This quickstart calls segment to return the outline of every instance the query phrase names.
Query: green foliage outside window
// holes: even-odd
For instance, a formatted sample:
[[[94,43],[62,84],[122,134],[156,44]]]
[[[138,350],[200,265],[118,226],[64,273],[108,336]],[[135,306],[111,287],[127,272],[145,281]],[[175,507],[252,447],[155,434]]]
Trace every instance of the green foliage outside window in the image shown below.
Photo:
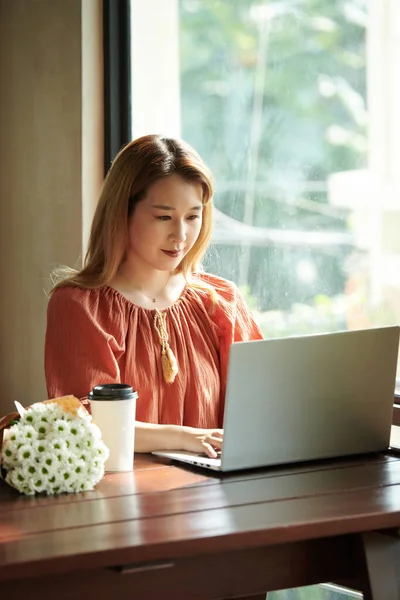
[[[366,71],[365,58],[367,0],[180,0],[180,40],[182,136],[198,150],[214,172],[217,183],[215,201],[217,209],[240,223],[244,220],[257,227],[300,232],[351,232],[351,218],[346,210],[328,204],[327,180],[332,173],[365,168],[367,156]],[[342,329],[347,314],[336,315],[338,305],[347,310],[342,301],[348,277],[347,265],[354,252],[351,243],[330,248],[295,245],[289,242],[285,245],[255,244],[246,249],[239,241],[231,244],[216,244],[207,259],[207,268],[246,287],[262,313],[283,311],[286,316],[304,306],[309,307],[312,315],[309,331],[313,329],[312,321],[319,318],[319,298],[331,299],[332,314],[329,319],[336,329]],[[297,273],[303,262],[315,269],[315,277],[305,281]],[[249,259],[247,267],[244,260],[246,252]],[[289,324],[285,333],[292,332]]]

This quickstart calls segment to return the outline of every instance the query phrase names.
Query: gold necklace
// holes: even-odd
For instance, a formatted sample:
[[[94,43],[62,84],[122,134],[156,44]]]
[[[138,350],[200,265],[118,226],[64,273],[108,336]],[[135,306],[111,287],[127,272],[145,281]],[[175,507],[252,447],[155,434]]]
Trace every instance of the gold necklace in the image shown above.
[[[163,293],[167,286],[171,278],[171,274],[166,283],[156,296],[150,296],[141,290],[137,288],[132,288],[131,286],[131,290],[136,291],[137,291],[141,294],[149,299],[152,303],[156,303],[157,301],[157,296],[159,296]],[[122,274],[120,274],[124,280],[128,283],[129,283],[128,279]]]

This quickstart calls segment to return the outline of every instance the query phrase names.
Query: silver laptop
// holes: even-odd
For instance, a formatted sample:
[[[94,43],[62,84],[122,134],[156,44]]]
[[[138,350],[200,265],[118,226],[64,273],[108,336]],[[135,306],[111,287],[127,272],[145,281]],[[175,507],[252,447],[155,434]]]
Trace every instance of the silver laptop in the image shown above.
[[[388,449],[392,419],[400,327],[381,328],[238,343],[233,344],[230,349],[224,421],[224,439],[220,458],[214,459],[186,452],[158,452],[154,454],[219,471],[228,471],[380,451]]]

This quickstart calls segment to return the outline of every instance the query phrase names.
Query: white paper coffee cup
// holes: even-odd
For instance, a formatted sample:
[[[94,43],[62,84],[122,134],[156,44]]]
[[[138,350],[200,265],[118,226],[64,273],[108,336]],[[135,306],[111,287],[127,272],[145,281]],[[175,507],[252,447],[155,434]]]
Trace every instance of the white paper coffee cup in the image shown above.
[[[109,448],[110,455],[105,464],[105,472],[125,472],[133,470],[134,458],[135,425],[137,393],[131,386],[124,384],[106,384],[95,386],[89,395],[93,422],[100,428],[105,445]]]

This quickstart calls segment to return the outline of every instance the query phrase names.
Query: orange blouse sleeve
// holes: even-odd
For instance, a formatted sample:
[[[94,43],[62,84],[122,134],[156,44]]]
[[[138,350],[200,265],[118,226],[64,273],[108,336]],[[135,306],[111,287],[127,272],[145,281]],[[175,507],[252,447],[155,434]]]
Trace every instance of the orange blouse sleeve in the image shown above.
[[[256,340],[263,339],[263,334],[251,311],[247,306],[243,297],[235,283],[207,273],[202,273],[197,276],[216,291],[216,298],[215,302],[208,301],[208,309],[210,314],[213,315],[213,320],[222,332],[225,345],[228,347],[234,342]]]
[[[263,334],[252,313],[246,304],[242,295],[236,285],[234,288],[235,299],[234,297],[235,313],[233,338],[233,342],[257,340],[263,339]]]
[[[55,290],[49,301],[47,312],[47,324],[45,344],[45,375],[49,398],[72,394],[79,398],[85,398],[94,385],[105,383],[120,382],[120,373],[117,359],[124,351],[124,346],[118,326],[118,315],[111,315],[99,304],[97,290],[82,290],[71,286]]]

